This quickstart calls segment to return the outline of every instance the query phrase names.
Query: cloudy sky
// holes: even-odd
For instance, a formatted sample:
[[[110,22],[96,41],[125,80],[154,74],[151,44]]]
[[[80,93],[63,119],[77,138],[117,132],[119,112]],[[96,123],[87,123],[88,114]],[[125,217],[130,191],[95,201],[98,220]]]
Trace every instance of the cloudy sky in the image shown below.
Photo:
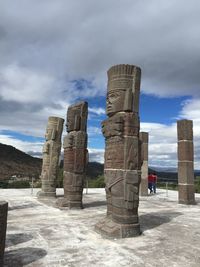
[[[100,122],[106,118],[105,111],[105,99],[107,79],[106,71],[114,64],[132,64],[140,66],[142,70],[142,77],[140,107],[141,131],[148,131],[150,135],[149,162],[151,166],[176,167],[177,163],[176,148],[176,121],[183,118],[192,119],[194,124],[195,152],[195,168],[200,169],[200,15],[200,0],[103,0],[99,1],[89,0],[0,0],[0,142],[12,145],[32,155],[40,155],[42,147],[43,138],[48,117],[52,115],[65,118],[68,105],[82,99],[89,102],[89,114],[88,125],[90,160],[103,162],[104,140],[101,133]]]

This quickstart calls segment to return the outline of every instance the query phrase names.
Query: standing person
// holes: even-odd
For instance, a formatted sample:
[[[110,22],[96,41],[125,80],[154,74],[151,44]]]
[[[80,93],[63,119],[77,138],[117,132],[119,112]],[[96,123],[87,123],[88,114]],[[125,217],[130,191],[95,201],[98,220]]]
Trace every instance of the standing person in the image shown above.
[[[153,189],[152,189],[154,181],[154,178],[153,173],[149,173],[148,178],[148,189],[150,190],[150,194],[153,193]]]
[[[156,190],[157,176],[155,171],[153,174],[153,181],[152,185],[154,194],[156,194]]]

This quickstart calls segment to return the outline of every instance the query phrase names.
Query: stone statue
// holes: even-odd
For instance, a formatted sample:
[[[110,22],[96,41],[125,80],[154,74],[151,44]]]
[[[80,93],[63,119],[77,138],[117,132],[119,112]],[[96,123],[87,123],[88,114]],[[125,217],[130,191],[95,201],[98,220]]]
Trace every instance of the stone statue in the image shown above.
[[[118,65],[111,67],[108,71],[108,87],[106,112],[109,118],[102,122],[102,131],[106,140],[104,174],[105,177],[107,205],[107,217],[98,223],[95,227],[97,231],[109,237],[120,238],[136,236],[140,234],[140,228],[138,218],[139,192],[139,186],[141,179],[141,143],[139,139],[139,132],[140,124],[138,112],[141,71],[139,67],[128,65]]]
[[[87,102],[80,102],[74,105],[73,105],[68,108],[67,117],[67,123],[66,123],[68,135],[65,136],[63,145],[64,149],[64,176],[63,180],[64,194],[64,198],[59,200],[57,204],[61,207],[66,207],[78,209],[82,208],[82,195],[84,184],[88,153],[87,152],[87,124],[88,106]]]
[[[56,184],[58,168],[60,154],[61,148],[61,139],[63,128],[64,119],[57,117],[49,117],[46,131],[45,135],[45,139],[46,141],[43,147],[43,160],[41,176],[42,186],[42,190],[38,192],[38,197],[56,197]]]

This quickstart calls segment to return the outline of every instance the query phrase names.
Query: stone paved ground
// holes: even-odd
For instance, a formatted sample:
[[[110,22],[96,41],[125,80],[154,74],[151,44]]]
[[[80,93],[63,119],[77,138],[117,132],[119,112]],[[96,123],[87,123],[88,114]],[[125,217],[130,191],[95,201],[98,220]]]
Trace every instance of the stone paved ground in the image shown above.
[[[158,190],[158,194],[151,196],[141,198],[139,212],[142,235],[135,238],[112,240],[104,239],[94,231],[94,225],[98,221],[105,215],[106,209],[105,195],[103,189],[89,189],[88,195],[84,194],[84,199],[85,209],[76,211],[74,210],[60,210],[55,208],[53,200],[49,203],[39,202],[35,196],[36,189],[32,197],[30,189],[0,189],[0,200],[7,200],[9,204],[8,226],[7,233],[7,241],[5,255],[5,267],[17,267],[21,266],[42,267],[52,267],[67,266],[71,267],[94,266],[98,267],[109,266],[118,267],[122,266],[171,267],[200,267],[200,195],[196,195],[197,205],[193,206],[188,206],[177,204],[177,192],[173,191],[169,191],[167,196],[165,190]],[[58,190],[58,195],[62,195],[62,190]]]

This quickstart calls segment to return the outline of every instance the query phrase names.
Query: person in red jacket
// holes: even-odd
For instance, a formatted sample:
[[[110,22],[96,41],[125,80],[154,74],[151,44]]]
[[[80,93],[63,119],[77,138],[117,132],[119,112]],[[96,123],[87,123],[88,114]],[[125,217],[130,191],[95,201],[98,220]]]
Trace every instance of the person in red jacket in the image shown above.
[[[151,172],[148,176],[148,189],[150,190],[150,194],[153,193],[153,186],[155,178],[154,179],[154,174],[152,173]]]

